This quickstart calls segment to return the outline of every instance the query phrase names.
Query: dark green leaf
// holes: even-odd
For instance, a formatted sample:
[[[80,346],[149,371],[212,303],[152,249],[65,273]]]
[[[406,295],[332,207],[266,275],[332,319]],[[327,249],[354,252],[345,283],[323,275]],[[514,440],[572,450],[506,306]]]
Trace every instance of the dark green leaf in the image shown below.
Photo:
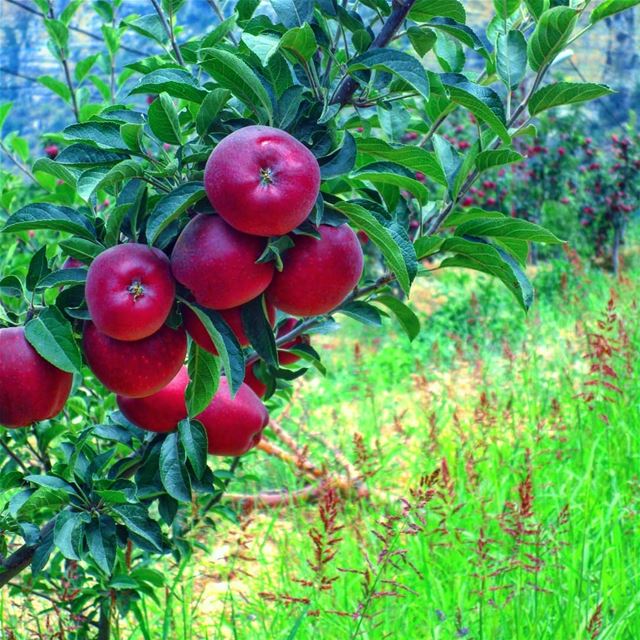
[[[79,372],[82,366],[81,354],[70,323],[65,319],[56,307],[47,307],[25,325],[25,336],[28,341],[43,358],[61,370],[72,373]]]
[[[409,15],[410,18],[419,22],[424,22],[436,16],[448,17],[460,23],[466,22],[466,13],[463,4],[458,0],[417,0],[411,9]]]
[[[153,133],[160,141],[177,145],[181,143],[181,126],[179,120],[177,111],[170,97],[166,92],[162,92],[150,105],[148,114],[149,120],[149,127]]]
[[[524,157],[518,152],[508,149],[498,149],[494,150],[486,150],[479,153],[475,159],[476,168],[481,172],[495,167],[523,161]]]
[[[81,236],[88,239],[94,239],[95,231],[92,224],[87,218],[68,207],[46,203],[33,203],[20,209],[8,218],[2,230],[3,232],[42,229],[58,230]]]
[[[344,138],[342,146],[327,159],[320,167],[322,180],[342,176],[350,172],[353,168],[355,163],[357,150],[355,141],[353,137],[350,133],[346,132]]]
[[[90,556],[107,576],[111,575],[115,563],[116,551],[116,530],[115,523],[110,516],[101,515],[96,518],[92,519],[85,529],[85,535]]]
[[[210,403],[218,387],[220,374],[219,366],[217,357],[201,348],[192,340],[189,351],[188,368],[190,381],[187,387],[185,396],[188,415],[193,418],[204,411]]]
[[[538,71],[550,64],[565,46],[572,33],[578,17],[578,11],[565,6],[558,6],[545,11],[540,18],[528,43],[528,58],[530,66],[534,71]]]
[[[376,69],[395,74],[411,86],[427,100],[429,96],[429,81],[426,73],[420,61],[408,54],[401,51],[388,49],[372,49],[351,60],[348,68],[349,72],[364,69]]]
[[[371,301],[382,304],[390,310],[396,317],[411,341],[420,333],[420,322],[414,311],[396,297],[389,295],[378,295]]]
[[[178,435],[175,433],[169,433],[161,447],[159,464],[160,474],[163,485],[170,496],[181,502],[191,502],[191,488],[183,454],[180,450]]]
[[[162,535],[158,523],[150,518],[146,508],[141,504],[128,504],[124,505],[112,505],[110,510],[120,517],[129,531],[135,534],[143,539],[153,547],[158,552],[162,552]]]
[[[640,0],[606,0],[593,10],[590,16],[590,21],[592,24],[604,19],[615,14],[629,9],[636,6],[640,5]]]
[[[184,69],[167,68],[163,69],[158,69],[144,76],[135,87],[131,90],[130,94],[157,94],[164,92],[175,98],[188,100],[193,102],[200,103],[204,100],[207,94],[206,90],[200,87],[194,77]]]
[[[508,89],[515,89],[522,81],[526,73],[527,61],[527,44],[523,32],[516,30],[512,30],[505,34],[500,34],[496,42],[496,67],[498,75]]]
[[[352,301],[345,305],[340,306],[338,311],[364,324],[372,326],[381,326],[382,322],[382,319],[380,311],[372,305],[363,301]]]
[[[301,27],[304,23],[309,22],[313,14],[313,0],[270,0],[272,6],[279,20],[285,27],[290,28],[298,26]]]
[[[184,420],[179,423],[178,428],[179,436],[180,440],[197,478],[202,479],[206,468],[207,448],[207,433],[199,421]]]
[[[592,100],[615,92],[606,85],[593,83],[582,83],[558,82],[544,87],[535,92],[531,97],[528,106],[531,115],[535,115],[545,110],[558,106],[579,103]]]
[[[457,236],[485,236],[503,238],[511,238],[549,244],[562,244],[561,240],[552,233],[541,226],[523,219],[507,217],[484,219],[478,218],[459,224],[455,232]]]
[[[154,244],[162,232],[169,224],[180,217],[187,209],[195,204],[205,196],[204,189],[202,183],[196,182],[189,182],[180,185],[172,192],[160,198],[151,212],[147,225],[147,239],[150,244]]]
[[[360,180],[366,180],[376,184],[378,183],[395,185],[409,191],[424,205],[429,199],[429,193],[426,187],[419,181],[415,177],[415,173],[398,164],[390,162],[375,162],[361,167],[352,173],[351,176]]]

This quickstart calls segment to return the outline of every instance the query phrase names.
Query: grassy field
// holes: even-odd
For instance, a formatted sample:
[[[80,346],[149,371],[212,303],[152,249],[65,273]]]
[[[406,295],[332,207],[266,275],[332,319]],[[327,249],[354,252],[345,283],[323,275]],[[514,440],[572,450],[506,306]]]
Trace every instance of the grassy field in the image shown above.
[[[326,485],[317,503],[255,511],[240,517],[240,525],[200,534],[204,549],[177,579],[171,596],[144,603],[151,637],[262,639],[422,638],[527,639],[590,638],[628,640],[640,638],[640,391],[637,381],[637,356],[640,343],[635,269],[617,284],[604,274],[565,264],[551,271],[545,266],[536,277],[540,300],[528,318],[514,318],[511,300],[499,285],[463,274],[443,274],[418,287],[413,298],[427,331],[413,344],[390,327],[375,331],[347,321],[343,333],[315,338],[330,371],[325,379],[316,374],[297,386],[291,409],[278,417],[280,425],[309,449],[305,457],[335,474],[344,474],[339,451],[345,452],[371,496],[346,498]],[[250,476],[232,490],[250,492],[263,488],[296,490],[310,482],[280,460],[259,452],[248,458],[243,471]],[[123,631],[122,638],[142,638],[144,633]]]
[[[325,469],[327,477],[355,476],[361,496],[345,495],[335,483],[315,481],[317,502],[240,513],[239,523],[196,532],[202,548],[184,567],[166,563],[165,571],[175,582],[140,604],[138,619],[120,627],[117,637],[131,639],[339,640],[353,638],[517,640],[587,638],[630,640],[640,638],[640,397],[637,362],[640,345],[638,266],[630,264],[621,282],[576,263],[541,267],[535,278],[539,300],[526,320],[499,284],[464,273],[441,273],[417,285],[412,299],[426,330],[413,344],[392,325],[377,329],[346,321],[342,332],[313,338],[329,369],[325,379],[316,373],[297,383],[290,408],[274,407],[277,423],[306,448],[296,461]],[[304,488],[312,481],[294,465],[259,451],[245,458],[242,481],[230,487],[235,493]]]

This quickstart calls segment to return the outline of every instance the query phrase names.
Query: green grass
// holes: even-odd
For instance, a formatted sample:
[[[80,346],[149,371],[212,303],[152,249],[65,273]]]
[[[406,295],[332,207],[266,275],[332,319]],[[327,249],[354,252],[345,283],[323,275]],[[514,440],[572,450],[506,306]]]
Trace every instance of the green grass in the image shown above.
[[[511,301],[498,285],[463,274],[446,274],[418,288],[415,298],[427,332],[412,345],[392,327],[374,331],[346,320],[343,333],[314,338],[330,370],[326,379],[315,374],[296,388],[291,409],[280,418],[281,425],[308,447],[311,460],[340,472],[332,447],[341,449],[359,469],[376,472],[367,482],[374,495],[369,499],[341,498],[336,515],[336,555],[323,569],[331,588],[319,590],[310,531],[322,531],[317,505],[291,506],[241,517],[241,527],[224,527],[201,538],[206,549],[193,560],[173,600],[172,637],[255,639],[415,638],[536,639],[578,638],[635,639],[640,637],[640,483],[640,393],[637,382],[637,356],[640,345],[636,277],[619,284],[598,271],[580,275],[565,267],[554,273],[543,269],[536,279],[542,297],[528,319],[514,317]],[[289,466],[260,452],[248,457],[244,470],[258,477],[233,489],[250,492],[263,487],[296,489],[306,484]],[[620,350],[610,358],[587,357],[589,332],[601,333]],[[585,383],[603,377],[589,368],[602,363],[612,366],[618,378],[607,377],[621,392]],[[615,318],[600,328],[612,286],[615,291]],[[369,460],[359,462],[353,440],[360,433]],[[159,620],[166,602],[147,605],[150,618]],[[420,479],[437,471],[424,495],[419,498]],[[628,338],[620,345],[620,321]],[[593,400],[579,396],[593,391]]]
[[[335,473],[344,473],[333,449],[342,451],[360,473],[368,472],[369,499],[341,495],[335,513],[335,557],[324,565],[325,590],[319,588],[321,576],[312,570],[315,549],[309,532],[324,532],[318,508],[331,509],[326,492],[320,503],[284,507],[242,515],[238,525],[224,523],[216,530],[199,530],[200,551],[180,569],[167,561],[164,570],[169,586],[139,604],[139,616],[121,624],[116,638],[139,639],[325,640],[402,638],[511,640],[589,638],[627,640],[640,639],[640,390],[637,383],[640,328],[637,307],[639,270],[631,263],[625,281],[617,283],[603,272],[579,271],[563,263],[552,270],[543,266],[535,279],[540,298],[528,318],[522,316],[500,284],[464,273],[444,273],[416,286],[414,300],[425,330],[412,344],[391,323],[375,330],[346,319],[341,333],[313,338],[328,368],[326,379],[315,373],[296,384],[291,406],[272,406],[275,419],[308,450],[309,459]],[[308,483],[289,465],[260,451],[245,457],[243,482],[236,482],[231,491],[251,493],[264,488],[296,490]],[[610,357],[588,356],[588,334],[601,334],[618,350]],[[618,376],[605,378],[621,391],[586,383],[604,376],[590,367],[609,365]],[[611,288],[614,292],[615,319],[607,308]]]

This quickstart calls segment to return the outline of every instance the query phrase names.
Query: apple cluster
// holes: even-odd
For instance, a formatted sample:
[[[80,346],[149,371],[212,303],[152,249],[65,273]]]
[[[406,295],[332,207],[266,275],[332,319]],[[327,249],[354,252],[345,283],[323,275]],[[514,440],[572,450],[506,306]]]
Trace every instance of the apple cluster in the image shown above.
[[[282,269],[276,269],[275,262],[263,260],[270,238],[290,234],[306,220],[318,199],[321,172],[317,160],[303,144],[284,131],[264,126],[247,126],[228,135],[214,148],[205,167],[204,186],[215,215],[195,214],[183,229],[169,256],[157,248],[132,242],[111,247],[96,257],[88,269],[85,295],[90,319],[84,323],[82,344],[85,360],[97,379],[116,395],[120,411],[137,426],[155,432],[172,432],[187,415],[185,395],[188,384],[187,335],[205,351],[218,353],[205,325],[188,304],[178,304],[180,323],[167,323],[175,307],[177,285],[181,285],[186,300],[219,313],[244,348],[250,345],[243,324],[242,306],[259,298],[272,328],[280,311],[277,333],[280,337],[290,332],[302,317],[322,315],[334,310],[358,284],[363,268],[363,253],[355,232],[346,224],[336,227],[322,224],[314,228],[314,234],[292,234],[293,246],[282,255]],[[23,328],[0,329],[0,424],[14,428],[56,416],[62,409],[72,387],[72,376],[43,359],[26,340]],[[258,444],[269,415],[261,399],[268,388],[250,364],[241,387],[233,396],[224,376],[209,406],[196,417],[207,431],[210,454],[239,456]],[[279,346],[279,364],[291,364],[300,357],[289,350],[308,339],[305,335]]]

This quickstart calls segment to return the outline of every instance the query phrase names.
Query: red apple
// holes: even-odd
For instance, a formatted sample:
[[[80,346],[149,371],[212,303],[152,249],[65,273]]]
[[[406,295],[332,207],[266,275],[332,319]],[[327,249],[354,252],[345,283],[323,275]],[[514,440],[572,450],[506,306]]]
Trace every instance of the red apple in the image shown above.
[[[263,430],[269,422],[269,415],[265,406],[248,385],[243,383],[234,398],[231,396],[226,378],[222,377],[220,381],[220,385],[211,403],[196,419],[202,422],[208,437],[208,453],[223,456],[238,456],[244,454],[259,443]]]
[[[83,341],[84,353],[89,366],[98,379],[110,390],[120,395],[139,398],[151,395],[169,384],[183,364],[186,354],[187,345],[186,334],[182,328],[173,330],[165,324],[153,335],[138,341],[122,341],[114,339],[100,332],[92,322],[87,322],[84,329]]]
[[[203,349],[213,354],[218,353],[204,325],[195,313],[188,306],[184,305],[182,309],[182,314],[184,327],[195,342]],[[230,327],[237,338],[241,346],[245,347],[249,345],[250,341],[244,330],[241,313],[242,307],[235,307],[235,308],[219,311],[220,314]],[[275,322],[276,310],[271,304],[266,303],[267,311],[270,324],[273,326]]]
[[[134,398],[117,395],[117,402],[120,409],[126,418],[141,428],[154,432],[163,433],[174,431],[180,421],[187,417],[187,412],[185,400],[185,391],[189,381],[187,367],[182,366],[178,373],[168,385],[152,395],[141,398]]]
[[[301,357],[289,350],[303,344],[310,344],[310,339],[308,335],[300,335],[295,338],[281,345],[278,351],[279,363],[282,365],[292,364],[298,361]],[[295,318],[288,318],[279,328],[277,334],[278,338],[285,335],[294,329],[298,322]]]
[[[267,298],[279,309],[294,316],[311,316],[324,314],[338,306],[358,283],[363,269],[363,252],[355,232],[347,224],[337,227],[322,225],[317,229],[321,237],[317,239],[310,236],[296,236],[295,245],[283,255],[283,271],[275,274],[272,282],[267,291]]]
[[[175,295],[175,286],[168,257],[158,249],[141,244],[129,243],[115,246],[98,255],[89,267],[86,284],[86,300],[91,318],[97,329],[111,338],[123,341],[136,341],[149,337],[162,327],[170,313]]]
[[[234,398],[231,397],[226,378],[222,377],[217,391],[209,406],[195,418],[203,424],[208,436],[208,450],[210,454],[229,456],[239,456],[258,444],[262,431],[269,421],[269,416],[265,406],[247,384],[242,383]],[[118,397],[118,404],[122,412],[131,422],[144,429],[157,432],[167,432],[175,430],[179,421],[187,416],[184,394],[189,381],[186,367],[182,367],[178,374],[168,386],[151,396],[144,398],[130,398]]]
[[[267,287],[272,280],[274,269],[274,262],[256,263],[266,247],[265,239],[241,233],[230,226],[219,217],[199,214],[190,221],[180,235],[172,252],[171,265],[175,278],[191,291],[197,302],[203,306],[214,309],[228,309],[239,306],[259,296]]]
[[[238,130],[225,137],[212,152],[205,167],[204,184],[209,199],[216,212],[234,228],[253,235],[270,236],[286,234],[301,224],[312,210],[319,192],[320,180],[320,171],[318,163],[313,154],[301,143],[289,134],[281,130],[264,126],[249,126]]]
[[[72,374],[62,371],[41,357],[27,341],[22,327],[0,329],[0,424],[10,428],[24,427],[36,422],[54,417],[61,411],[69,395],[72,384]]]

